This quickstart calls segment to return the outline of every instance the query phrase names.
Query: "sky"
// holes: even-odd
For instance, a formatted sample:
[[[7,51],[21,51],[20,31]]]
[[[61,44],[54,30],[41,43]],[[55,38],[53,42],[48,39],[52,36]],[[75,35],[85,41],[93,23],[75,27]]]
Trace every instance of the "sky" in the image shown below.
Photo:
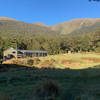
[[[53,25],[68,21],[69,20],[81,18],[100,18],[100,1],[97,2],[96,0],[94,1],[89,2],[89,0],[0,0],[0,17],[8,17],[22,21],[30,23],[41,22],[47,25]]]

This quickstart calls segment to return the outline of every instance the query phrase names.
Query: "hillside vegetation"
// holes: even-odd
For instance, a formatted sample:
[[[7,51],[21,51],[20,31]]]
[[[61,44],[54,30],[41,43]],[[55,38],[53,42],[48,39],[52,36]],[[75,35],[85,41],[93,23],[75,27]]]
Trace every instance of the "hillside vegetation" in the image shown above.
[[[35,23],[31,24],[33,23],[27,23],[23,22],[13,19],[4,17],[0,17],[0,33],[1,35],[5,35],[5,36],[9,34],[11,36],[20,36],[18,37],[25,35],[23,36],[27,35],[25,36],[29,35],[30,36],[47,34],[54,35],[59,34],[63,35],[72,34],[72,35],[81,34],[94,32],[100,28],[100,18],[89,19],[83,18],[85,19],[76,19],[68,21],[69,22],[60,23],[56,25],[48,26],[40,22]]]
[[[11,47],[17,48],[16,47],[17,44],[18,49],[31,50],[45,50],[49,53],[47,54],[53,55],[57,54],[68,53],[70,51],[74,53],[81,52],[81,53],[84,52],[95,52],[99,53],[100,51],[100,30],[99,30],[95,32],[90,34],[80,35],[72,36],[68,36],[54,35],[56,36],[48,35],[28,36],[20,37],[16,37],[16,39],[9,36],[9,38],[7,35],[3,37],[0,37],[0,50],[1,50],[0,54],[2,58],[2,55],[3,51]]]
[[[57,33],[43,26],[42,26],[35,24],[27,23],[23,22],[8,18],[1,18],[0,16],[0,36],[5,36],[9,35],[11,37],[16,37],[31,36],[38,35],[49,34],[53,35],[57,34]]]
[[[17,44],[18,49],[35,50],[45,50],[50,54],[52,55],[57,54],[67,53],[68,51],[75,52],[100,52],[100,29],[99,27],[100,19],[80,19],[74,20],[67,22],[65,22],[65,29],[67,29],[70,31],[70,28],[77,27],[78,29],[73,30],[73,34],[67,35],[63,35],[59,32],[51,29],[52,26],[47,26],[43,24],[39,23],[36,23],[32,24],[18,21],[13,19],[7,18],[1,18],[0,21],[0,57],[4,56],[3,55],[3,51],[11,47],[17,48],[16,47]],[[59,30],[61,31],[63,28],[58,27]],[[68,29],[67,26],[66,25],[68,25]],[[81,33],[85,32],[84,33],[84,34]],[[81,29],[80,27],[81,25]],[[81,31],[78,31],[79,30]]]
[[[85,34],[89,33],[94,32],[100,28],[100,18],[92,19],[91,18],[89,19],[85,18],[87,19],[83,18],[85,19],[77,19],[71,20],[67,22],[61,23],[50,27],[51,29],[58,32],[63,35],[69,34],[74,35],[81,34]]]

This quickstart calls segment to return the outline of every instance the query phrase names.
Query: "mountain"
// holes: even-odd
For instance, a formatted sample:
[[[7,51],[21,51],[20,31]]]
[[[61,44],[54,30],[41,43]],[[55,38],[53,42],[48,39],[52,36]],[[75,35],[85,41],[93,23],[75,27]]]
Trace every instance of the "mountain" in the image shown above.
[[[43,27],[48,27],[46,28],[50,27],[40,22],[35,22],[37,23],[33,23],[35,24]]]
[[[30,36],[39,35],[48,34],[53,35],[57,34],[57,32],[52,30],[48,28],[43,26],[44,25],[38,25],[34,23],[35,24],[29,23],[27,23],[15,20],[11,18],[4,17],[0,17],[0,35],[3,36],[16,36],[14,37],[18,36],[16,37],[20,36],[19,37],[23,36],[21,37],[26,36]]]
[[[0,17],[0,35],[3,36],[12,36],[17,37],[15,36],[20,37],[27,36],[42,35],[59,35],[57,34],[66,35],[70,35],[68,34],[73,35],[82,34],[86,34],[97,31],[99,28],[100,30],[100,18],[96,18],[92,19],[90,18],[78,19],[74,19],[66,22],[51,26],[46,25],[40,22],[34,23],[27,23],[20,21],[10,18],[6,17]]]
[[[63,35],[70,34],[75,34],[73,35],[80,34],[93,32],[99,29],[100,27],[100,18],[95,18],[93,19],[89,18],[91,19],[85,18],[83,19],[77,19],[71,20],[67,22],[61,23],[50,27],[51,30],[52,28],[52,30],[60,33],[61,34],[65,34]]]
[[[13,20],[17,21],[17,20],[7,17],[0,17],[0,20]]]

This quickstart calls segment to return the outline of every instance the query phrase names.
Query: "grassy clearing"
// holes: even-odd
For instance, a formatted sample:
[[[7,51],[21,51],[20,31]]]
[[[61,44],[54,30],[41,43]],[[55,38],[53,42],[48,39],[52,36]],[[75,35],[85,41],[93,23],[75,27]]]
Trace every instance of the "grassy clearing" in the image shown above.
[[[64,54],[52,56],[49,56],[44,58],[40,58],[41,61],[37,66],[41,67],[41,63],[45,65],[47,60],[53,64],[52,65],[56,68],[63,68],[61,69],[66,68],[77,69],[81,69],[95,66],[100,64],[100,54],[90,53],[77,53],[73,54]],[[56,61],[52,63],[52,61],[52,60]]]
[[[29,66],[29,65],[31,66],[35,66],[39,68],[45,68],[43,67],[49,68],[47,67],[55,68],[59,68],[63,69],[65,68],[78,69],[82,69],[95,66],[100,64],[100,54],[92,53],[77,53],[73,54],[66,54],[52,55],[45,57],[35,58],[19,59],[15,60],[17,59],[10,60],[5,62],[5,63],[14,64],[24,65]]]
[[[78,97],[83,99],[78,99],[79,100],[92,100],[91,98],[91,97],[95,98],[93,100],[100,100],[100,68],[94,68],[81,70],[63,69],[31,69],[23,66],[9,65],[2,65],[2,69],[5,69],[3,70],[2,71],[0,67],[0,74],[0,100],[8,100],[10,99],[1,99],[1,98],[5,97],[6,98],[11,98],[10,100],[41,100],[38,98],[39,99],[34,99],[36,95],[35,92],[35,90],[38,94],[37,87],[40,89],[41,89],[46,93],[43,87],[45,87],[44,84],[42,85],[43,82],[46,81],[50,83],[48,80],[52,80],[53,82],[58,84],[59,88],[59,94],[61,94],[56,97],[56,100],[69,100],[73,97],[74,98],[70,100],[77,100],[77,99]],[[46,88],[49,92],[48,84],[50,87],[51,85],[47,83]],[[38,96],[44,92],[40,91],[39,92]],[[13,71],[11,70],[13,67]],[[55,86],[54,86],[55,88],[57,87]],[[85,95],[85,99],[84,98]],[[44,100],[43,98],[42,100]]]
[[[46,93],[46,89],[49,91],[48,85],[51,86],[51,85],[47,84],[46,87],[47,88],[44,88],[45,86],[40,83],[44,83],[42,82],[47,81],[47,83],[50,83],[49,80],[51,80],[55,83],[57,83],[59,87],[59,91],[60,95],[56,96],[54,100],[100,100],[100,64],[99,59],[100,61],[100,55],[98,54],[83,53],[83,54],[77,53],[79,54],[66,54],[51,56],[40,58],[30,59],[30,58],[22,60],[22,63],[20,58],[17,61],[13,59],[15,63],[18,63],[18,65],[20,60],[20,64],[25,64],[28,66],[29,63],[30,65],[29,67],[14,65],[10,64],[8,65],[0,65],[0,100],[9,100],[9,99],[2,99],[3,98],[10,98],[10,99],[11,100],[40,100],[40,98],[36,99],[36,97],[35,90],[39,96],[40,95]],[[36,66],[40,68],[42,67],[43,68],[42,69],[35,68],[37,67],[32,68],[30,68],[34,66]],[[38,92],[37,88],[38,86],[40,91]],[[61,68],[59,69],[54,69],[56,68]],[[44,69],[43,67],[47,67],[45,68]],[[53,86],[56,87],[56,85]],[[62,69],[65,68],[67,69]],[[87,68],[89,69],[84,69]],[[28,60],[28,64],[27,62]]]

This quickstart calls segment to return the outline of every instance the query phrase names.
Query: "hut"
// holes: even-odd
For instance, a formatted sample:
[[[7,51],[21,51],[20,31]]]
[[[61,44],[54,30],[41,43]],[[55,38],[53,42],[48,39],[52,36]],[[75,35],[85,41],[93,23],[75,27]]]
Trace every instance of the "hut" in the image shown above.
[[[3,52],[3,59],[5,60],[13,58],[20,58],[33,57],[44,57],[48,55],[47,51],[37,50],[22,50],[11,48],[8,49]]]

